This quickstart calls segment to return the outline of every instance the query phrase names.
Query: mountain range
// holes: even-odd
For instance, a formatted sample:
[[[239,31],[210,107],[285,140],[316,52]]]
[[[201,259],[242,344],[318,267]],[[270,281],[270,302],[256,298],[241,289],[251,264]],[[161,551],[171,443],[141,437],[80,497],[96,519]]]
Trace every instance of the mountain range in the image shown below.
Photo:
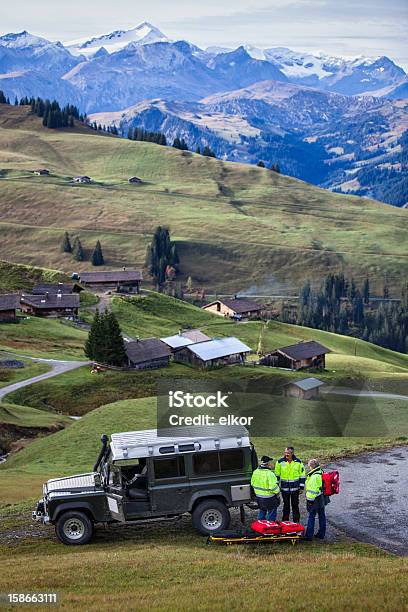
[[[10,98],[35,95],[75,104],[93,120],[103,125],[116,124],[125,136],[130,126],[163,131],[168,138],[183,136],[191,149],[209,144],[221,158],[255,163],[261,158],[267,163],[279,163],[283,172],[328,188],[375,197],[396,205],[407,204],[405,131],[408,124],[408,78],[404,70],[387,57],[346,59],[322,54],[303,53],[280,47],[261,49],[246,44],[235,49],[209,47],[204,50],[185,40],[172,41],[155,26],[145,22],[135,28],[65,43],[50,41],[25,31],[0,37],[0,87]]]

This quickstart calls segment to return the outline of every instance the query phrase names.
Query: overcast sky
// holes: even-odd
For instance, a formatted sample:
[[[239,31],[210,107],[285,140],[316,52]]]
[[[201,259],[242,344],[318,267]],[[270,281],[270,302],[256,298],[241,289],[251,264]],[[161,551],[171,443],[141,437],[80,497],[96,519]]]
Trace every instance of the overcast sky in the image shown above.
[[[171,38],[185,38],[202,47],[215,45],[235,47],[244,42],[262,47],[287,46],[295,49],[315,51],[320,50],[336,55],[387,55],[408,70],[408,0],[203,0],[89,0],[1,0],[0,11],[0,26],[3,33],[25,30],[55,40],[70,40],[91,35],[106,33],[116,29],[128,29],[143,21],[150,21]]]

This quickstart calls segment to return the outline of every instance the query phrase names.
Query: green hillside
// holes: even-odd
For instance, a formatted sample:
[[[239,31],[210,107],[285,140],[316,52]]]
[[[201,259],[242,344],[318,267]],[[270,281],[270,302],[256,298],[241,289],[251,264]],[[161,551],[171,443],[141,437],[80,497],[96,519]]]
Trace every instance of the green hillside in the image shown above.
[[[332,351],[327,357],[327,369],[323,372],[319,372],[318,377],[328,383],[405,394],[408,383],[408,356],[353,338],[312,329],[273,321],[266,325],[260,322],[237,323],[225,320],[187,303],[155,292],[150,292],[142,296],[131,298],[114,297],[111,305],[125,334],[134,338],[161,337],[174,334],[182,327],[199,327],[211,337],[237,336],[256,352],[261,334],[263,338],[264,350],[267,351],[303,340],[318,340]],[[278,387],[291,378],[302,378],[306,374],[264,367],[227,368],[206,372],[184,365],[172,363],[170,367],[158,370],[137,372],[124,372],[108,371],[94,376],[87,366],[35,384],[15,392],[8,399],[16,404],[68,414],[82,415],[102,405],[121,399],[141,398],[155,394],[158,377],[174,377],[255,380],[265,376]],[[35,354],[82,358],[86,332],[56,321],[48,321],[33,317],[15,326],[20,335],[14,336],[9,325],[0,325],[4,343]],[[90,320],[94,314],[90,311],[82,311],[82,315]]]
[[[38,439],[18,453],[10,457],[4,466],[0,468],[0,490],[2,499],[13,498],[15,494],[11,479],[14,473],[15,478],[33,476],[33,482],[37,482],[37,476],[44,478],[51,476],[78,473],[91,470],[100,448],[100,434],[154,428],[156,424],[156,397],[148,397],[143,399],[121,401],[101,407],[88,414],[65,429],[46,437]],[[389,437],[379,438],[365,437],[335,438],[316,436],[301,437],[300,432],[303,425],[299,421],[297,430],[291,438],[300,456],[306,457],[317,456],[323,460],[390,444],[398,440],[403,441],[407,438],[398,438],[396,433]],[[266,453],[276,456],[281,452],[284,438],[280,437],[252,438],[259,454]],[[400,415],[404,413],[402,402],[393,405],[385,401],[380,409],[384,415],[390,414],[391,408]],[[17,499],[29,499],[35,492],[22,491]],[[299,402],[309,409],[314,402]]]
[[[379,290],[386,274],[390,288],[399,289],[401,277],[407,268],[407,248],[406,211],[365,199],[337,195],[302,182],[257,167],[220,161],[152,144],[108,137],[85,129],[56,131],[43,128],[40,119],[29,115],[29,107],[11,107],[3,105],[0,109],[0,258],[69,271],[90,267],[88,262],[78,263],[59,249],[63,232],[67,230],[80,237],[88,256],[97,239],[101,239],[107,266],[142,265],[146,248],[154,228],[159,224],[168,224],[179,248],[182,274],[192,276],[195,284],[211,289],[233,292],[261,284],[267,292],[283,286],[296,290],[306,276],[317,278],[331,270],[342,270],[358,280],[369,274],[373,290]],[[73,185],[69,180],[76,174],[88,174],[95,182],[91,185]],[[36,177],[30,172],[37,167],[47,167],[53,174],[49,177]],[[128,185],[127,178],[135,174],[144,180],[143,185]]]
[[[327,356],[327,369],[326,376],[336,378],[349,374],[377,378],[405,378],[408,372],[408,355],[398,353],[355,338],[309,328],[272,321],[266,325],[260,321],[240,323],[229,321],[187,303],[165,295],[154,292],[148,292],[140,296],[131,298],[113,297],[111,307],[117,317],[123,332],[128,336],[134,338],[161,337],[178,333],[180,328],[195,327],[203,329],[210,337],[235,336],[247,343],[256,353],[261,335],[263,336],[264,351],[268,351],[303,340],[315,340],[321,342],[333,352]],[[31,317],[21,321],[18,325],[0,324],[0,349],[13,351],[35,356],[61,358],[71,358],[84,359],[83,346],[87,336],[86,332],[60,320]],[[91,322],[94,305],[90,310],[86,308],[81,309],[81,316]],[[42,384],[58,384],[56,380]],[[75,376],[75,372],[63,376]]]
[[[14,264],[7,261],[0,261],[0,293],[16,292],[22,290],[30,291],[35,284],[40,283],[61,282],[67,279],[65,275],[59,271],[27,265]]]
[[[4,402],[0,404],[0,423],[21,427],[37,429],[38,428],[56,428],[65,426],[71,424],[72,422],[68,417],[25,406],[18,406],[14,404]]]

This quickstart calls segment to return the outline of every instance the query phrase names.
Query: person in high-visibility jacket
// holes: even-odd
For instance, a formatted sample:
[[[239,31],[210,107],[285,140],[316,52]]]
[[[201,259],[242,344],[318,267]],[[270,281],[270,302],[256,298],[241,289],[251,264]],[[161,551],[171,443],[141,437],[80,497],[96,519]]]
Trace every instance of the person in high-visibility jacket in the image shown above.
[[[293,446],[285,447],[284,456],[277,461],[275,471],[278,478],[283,500],[283,512],[282,521],[288,521],[292,509],[293,521],[298,523],[300,519],[299,502],[299,493],[304,490],[305,482],[305,470],[303,462],[299,458],[295,456]]]
[[[279,496],[280,490],[276,476],[273,470],[274,467],[273,458],[266,456],[262,456],[260,466],[252,473],[251,484],[255,494],[259,508],[258,520],[262,520],[266,519],[271,521],[275,521],[277,516],[277,509],[280,503],[280,498]]]
[[[311,459],[308,463],[309,471],[306,477],[305,489],[307,510],[309,514],[307,527],[305,536],[307,540],[311,540],[315,537],[321,539],[325,539],[326,529],[325,500],[323,493],[323,489],[322,470],[317,459]],[[315,522],[316,514],[318,514],[319,520],[319,531],[314,535]]]

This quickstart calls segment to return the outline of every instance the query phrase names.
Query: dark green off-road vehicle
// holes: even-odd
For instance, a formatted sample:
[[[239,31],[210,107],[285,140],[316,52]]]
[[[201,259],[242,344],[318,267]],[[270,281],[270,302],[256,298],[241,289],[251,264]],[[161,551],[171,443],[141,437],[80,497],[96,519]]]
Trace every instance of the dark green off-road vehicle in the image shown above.
[[[95,524],[117,522],[125,523],[175,517],[187,513],[191,513],[194,526],[203,534],[211,534],[228,528],[230,518],[229,507],[242,507],[251,501],[250,479],[257,462],[256,453],[250,442],[247,430],[241,427],[219,427],[213,426],[197,435],[193,429],[183,430],[183,436],[158,436],[156,430],[112,434],[110,445],[107,435],[102,436],[102,447],[93,472],[68,477],[49,480],[43,487],[43,496],[33,514],[33,519],[54,524],[58,538],[65,544],[85,544],[91,539]]]

